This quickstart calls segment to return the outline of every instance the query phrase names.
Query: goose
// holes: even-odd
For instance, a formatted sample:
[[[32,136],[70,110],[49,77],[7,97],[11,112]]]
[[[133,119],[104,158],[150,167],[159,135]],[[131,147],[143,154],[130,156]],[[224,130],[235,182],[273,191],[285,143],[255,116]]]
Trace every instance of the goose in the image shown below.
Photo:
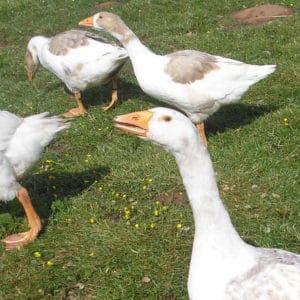
[[[188,293],[191,300],[270,300],[281,299],[296,300],[300,299],[300,255],[279,249],[259,248],[250,245],[243,241],[233,226],[228,213],[225,208],[220,197],[211,160],[206,147],[196,128],[188,118],[180,112],[165,108],[159,107],[144,111],[131,113],[115,117],[115,127],[123,131],[131,133],[143,139],[161,146],[175,157],[189,200],[193,214],[195,226],[195,231],[188,280]]]
[[[16,197],[23,207],[30,227],[29,231],[11,235],[1,240],[6,246],[6,250],[17,249],[35,239],[41,229],[41,220],[33,208],[29,194],[26,188],[21,185],[18,181],[39,158],[43,149],[52,141],[58,132],[67,128],[68,124],[62,118],[55,116],[49,118],[47,112],[23,118],[11,113],[7,111],[0,110],[0,200],[6,202],[12,200]]]
[[[112,89],[111,102],[103,108],[105,112],[116,104],[118,100],[117,89],[117,75],[119,71],[125,63],[128,57],[127,53],[125,49],[106,39],[90,32],[78,30],[69,30],[58,34],[52,37],[38,36],[32,37],[28,43],[25,58],[25,67],[29,81],[33,80],[40,63],[44,68],[53,73],[62,81],[74,96],[77,103],[77,107],[70,110],[64,114],[64,117],[76,117],[86,114],[86,110],[81,99],[81,92],[89,88],[112,81]]]
[[[264,78],[275,70],[276,65],[251,65],[235,60],[213,55],[195,50],[184,50],[164,55],[158,55],[154,53],[141,42],[138,38],[121,19],[118,15],[107,12],[100,12],[79,22],[79,25],[91,27],[97,30],[103,30],[109,33],[120,41],[126,49],[132,63],[135,75],[140,86],[143,91],[150,96],[177,108],[185,113],[197,126],[200,134],[207,145],[203,121],[215,112],[222,106],[239,100],[251,85]]]

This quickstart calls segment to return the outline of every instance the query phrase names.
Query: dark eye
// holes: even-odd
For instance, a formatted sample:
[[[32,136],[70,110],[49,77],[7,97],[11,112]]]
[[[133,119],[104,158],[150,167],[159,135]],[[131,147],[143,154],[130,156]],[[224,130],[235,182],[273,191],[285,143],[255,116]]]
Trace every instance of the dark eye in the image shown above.
[[[102,19],[104,17],[101,15],[99,15],[99,18]]]
[[[171,118],[173,117],[169,116],[166,115],[162,117],[162,120],[166,122],[169,122],[173,119]]]

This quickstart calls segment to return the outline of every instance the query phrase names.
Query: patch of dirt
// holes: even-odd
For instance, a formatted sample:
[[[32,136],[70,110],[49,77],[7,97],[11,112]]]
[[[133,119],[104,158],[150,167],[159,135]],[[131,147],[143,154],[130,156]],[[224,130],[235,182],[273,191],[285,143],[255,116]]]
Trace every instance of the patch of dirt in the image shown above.
[[[11,48],[16,47],[13,45],[0,45],[0,49]]]
[[[119,213],[109,213],[107,216],[109,219],[116,223],[119,223],[121,218],[120,217]]]
[[[118,6],[125,4],[117,1],[106,1],[108,2],[99,3],[95,4],[95,7],[98,9],[107,9]]]
[[[187,195],[184,193],[178,192],[174,192],[176,193],[164,193],[157,198],[157,200],[159,200],[164,204],[168,204],[172,202],[179,206],[188,205],[189,203],[189,201]]]
[[[279,5],[265,4],[267,5],[262,5],[244,9],[238,11],[231,14],[232,18],[240,23],[254,25],[266,22],[273,20],[277,18],[281,18],[289,16],[294,15],[294,10],[285,6]]]

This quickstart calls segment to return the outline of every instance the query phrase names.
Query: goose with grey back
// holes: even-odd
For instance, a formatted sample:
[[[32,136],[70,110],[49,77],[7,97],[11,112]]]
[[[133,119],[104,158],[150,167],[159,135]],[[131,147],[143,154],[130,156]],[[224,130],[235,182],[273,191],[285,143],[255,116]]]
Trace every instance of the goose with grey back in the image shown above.
[[[118,15],[107,12],[100,12],[92,16],[81,21],[79,25],[91,27],[97,30],[103,30],[109,33],[120,41],[127,50],[132,63],[135,75],[141,88],[145,93],[186,113],[191,120],[196,124],[203,139],[207,144],[203,121],[215,112],[222,106],[239,100],[248,89],[252,85],[275,71],[275,65],[254,65],[248,64],[235,60],[213,55],[195,50],[184,50],[165,55],[157,55],[144,45],[122,20]]]
[[[161,146],[175,157],[189,200],[193,214],[195,226],[195,232],[189,271],[188,286],[188,292],[190,300],[300,300],[300,255],[279,249],[259,248],[250,245],[243,241],[231,223],[230,217],[223,204],[219,194],[214,171],[207,149],[196,128],[186,116],[175,110],[160,107],[115,117],[115,127],[123,131],[131,133],[145,140]]]
[[[84,115],[86,111],[81,99],[81,92],[89,88],[104,84],[112,80],[112,92],[110,104],[102,109],[107,110],[116,105],[118,100],[117,89],[117,75],[119,71],[125,63],[128,57],[126,50],[112,42],[98,35],[86,31],[78,30],[70,30],[58,34],[52,37],[36,36],[30,39],[27,48],[25,58],[25,67],[27,71],[28,80],[32,81],[38,69],[39,63],[46,69],[56,75],[66,86],[74,96],[77,103],[77,107],[70,110],[63,115],[66,117],[75,117]]]
[[[12,200],[16,197],[24,209],[28,221],[29,231],[10,235],[1,241],[6,244],[6,250],[18,249],[22,246],[32,241],[36,238],[42,227],[40,218],[33,208],[29,194],[26,188],[22,186],[18,181],[38,160],[43,150],[55,137],[59,132],[65,129],[69,126],[65,119],[55,116],[49,118],[48,113],[43,113],[23,118],[11,113],[7,111],[0,111],[0,201],[6,202]]]

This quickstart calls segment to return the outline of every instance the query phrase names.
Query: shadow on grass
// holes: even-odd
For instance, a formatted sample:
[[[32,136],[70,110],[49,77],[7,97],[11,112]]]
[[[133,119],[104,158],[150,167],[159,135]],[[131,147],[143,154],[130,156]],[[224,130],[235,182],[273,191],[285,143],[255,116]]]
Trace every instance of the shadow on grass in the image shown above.
[[[269,105],[249,105],[241,103],[237,103],[235,104],[230,104],[223,107],[209,118],[205,123],[207,135],[214,135],[217,133],[222,133],[229,129],[234,129],[249,124],[254,120],[268,113],[278,110],[279,106]],[[151,97],[144,93],[138,84],[131,83],[120,78],[118,80],[118,96],[120,104],[130,99],[137,98],[149,103],[152,106],[161,106],[175,109],[174,107]],[[112,85],[110,81],[107,84],[92,88],[82,92],[82,99],[84,104],[87,109],[91,106],[103,106],[108,104],[111,99],[111,91]],[[46,89],[51,89],[62,88],[63,93],[63,86],[67,97],[69,93],[70,100],[72,95],[62,82],[58,85],[57,83]],[[75,98],[74,103],[70,104],[70,107],[75,107]]]
[[[82,93],[82,99],[85,106],[87,108],[91,106],[106,105],[110,103],[111,99],[112,85],[110,81],[106,84],[98,87],[92,88],[87,90]],[[147,102],[156,103],[154,99],[146,95],[137,84],[132,83],[119,78],[118,81],[118,95],[119,103],[125,102],[130,99],[137,98],[141,99]]]
[[[213,115],[205,122],[206,132],[208,136],[213,135],[224,132],[228,129],[235,129],[246,125],[251,123],[256,119],[264,115],[277,110],[279,107],[271,105],[257,105],[235,104],[231,104],[223,107],[217,112]]]
[[[108,167],[100,167],[94,169],[88,170],[78,173],[67,173],[55,172],[40,174],[28,175],[21,183],[29,192],[33,205],[37,212],[44,222],[46,224],[51,212],[51,207],[53,202],[58,199],[62,202],[67,202],[67,199],[77,195],[88,189],[93,183],[102,181],[100,180],[111,172]],[[14,201],[10,201],[6,203],[0,203],[0,214],[8,213],[9,214],[16,217],[25,217],[23,208],[16,199]],[[68,203],[64,204],[68,206]]]

